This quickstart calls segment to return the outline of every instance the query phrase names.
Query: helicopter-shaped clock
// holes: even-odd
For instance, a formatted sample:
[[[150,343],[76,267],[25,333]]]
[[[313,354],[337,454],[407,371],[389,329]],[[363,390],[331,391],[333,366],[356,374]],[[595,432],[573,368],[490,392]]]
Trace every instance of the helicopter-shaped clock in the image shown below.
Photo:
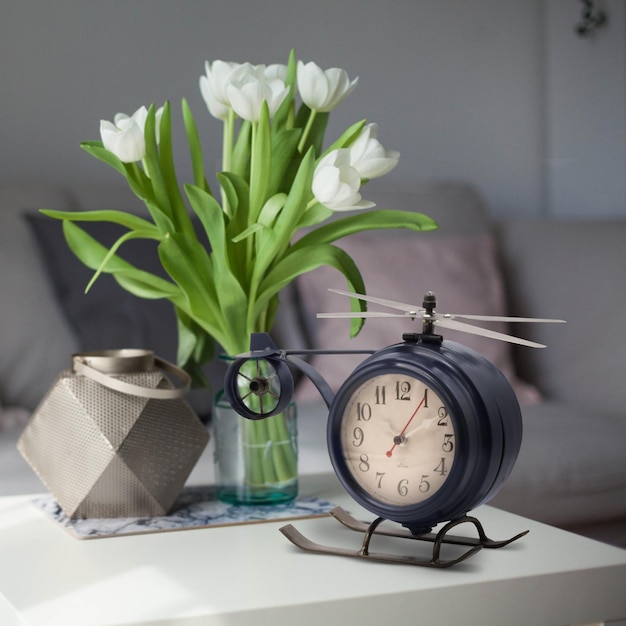
[[[332,288],[334,293],[389,307],[401,312],[362,312],[320,313],[317,317],[404,317],[422,322],[421,332],[402,335],[402,342],[378,350],[350,351],[370,354],[351,373],[335,394],[317,370],[296,355],[311,354],[344,354],[349,351],[279,350],[266,333],[252,335],[251,352],[240,356],[230,365],[225,378],[225,394],[236,412],[250,419],[262,419],[283,411],[292,398],[294,386],[289,366],[297,367],[314,383],[328,406],[327,444],[332,466],[342,485],[356,502],[378,517],[368,526],[356,520],[338,507],[330,513],[348,527],[365,532],[362,550],[356,552],[312,543],[290,525],[280,529],[293,543],[306,550],[444,568],[464,560],[483,547],[498,548],[520,538],[526,532],[504,541],[489,540],[478,520],[467,513],[492,498],[500,490],[514,466],[522,442],[522,418],[516,395],[503,373],[484,356],[458,343],[443,340],[438,329],[453,329],[532,347],[544,345],[461,322],[456,318],[480,321],[531,322],[559,322],[563,320],[436,313],[436,294],[427,292],[422,307]],[[427,560],[411,557],[369,553],[369,543],[373,532],[433,541],[433,557]],[[440,557],[441,543],[463,544],[471,547],[459,557],[445,560]],[[448,530],[466,521],[476,526],[478,538],[450,537]],[[400,523],[407,531],[378,528],[384,519]],[[256,359],[256,375],[243,365]],[[442,522],[447,522],[436,535],[430,531]]]

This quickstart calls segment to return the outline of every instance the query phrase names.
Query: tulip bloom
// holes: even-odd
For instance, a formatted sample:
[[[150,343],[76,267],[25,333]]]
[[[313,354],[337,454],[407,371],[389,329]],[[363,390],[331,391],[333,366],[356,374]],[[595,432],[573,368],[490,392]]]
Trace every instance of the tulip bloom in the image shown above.
[[[316,112],[330,112],[338,106],[356,86],[358,79],[350,80],[345,70],[338,68],[323,70],[313,62],[305,64],[299,60],[297,71],[297,80],[298,90],[303,102],[312,110]]]
[[[267,102],[271,118],[289,92],[289,90],[280,76],[286,74],[286,67],[283,73],[280,66],[252,65],[248,63],[239,66],[229,76],[229,84],[227,88],[227,94],[230,104],[237,115],[245,120],[255,122],[259,121],[262,103]]]
[[[391,150],[387,151],[380,143],[377,139],[377,134],[378,128],[376,123],[370,123],[365,126],[359,136],[350,147],[350,165],[358,171],[362,179],[371,179],[385,175],[397,165],[400,156],[399,152]]]
[[[113,123],[106,120],[100,120],[100,133],[102,142],[105,148],[111,152],[123,162],[129,163],[139,161],[145,157],[146,149],[144,131],[148,112],[145,106],[141,106],[131,117],[121,112],[116,114]],[[160,136],[160,121],[163,110],[162,106],[156,113],[156,139],[158,144]]]
[[[361,176],[357,170],[350,165],[350,149],[333,150],[321,160],[315,170],[312,185],[313,194],[319,203],[334,211],[343,211],[370,208],[376,205],[371,202],[362,200],[359,190],[361,183]]]
[[[237,63],[217,60],[211,64],[205,61],[205,70],[206,74],[200,77],[200,90],[211,115],[218,119],[223,120],[228,118],[231,108],[227,93],[227,89],[230,82],[230,76],[234,70],[241,65]]]

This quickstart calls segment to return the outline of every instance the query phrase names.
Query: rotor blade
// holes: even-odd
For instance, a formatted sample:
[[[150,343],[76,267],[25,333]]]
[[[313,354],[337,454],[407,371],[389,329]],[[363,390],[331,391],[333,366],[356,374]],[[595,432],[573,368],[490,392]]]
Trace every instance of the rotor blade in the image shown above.
[[[326,313],[317,313],[316,317],[319,318],[380,318],[384,317],[399,318],[410,318],[411,316],[407,313],[391,313],[383,312],[370,311],[366,312],[348,312]]]
[[[556,319],[534,318],[518,317],[500,316],[478,315],[454,314],[449,314],[435,314],[436,319],[453,319],[458,318],[482,321],[505,322],[543,323],[566,323],[565,320]]]
[[[405,311],[416,315],[425,311],[426,310],[413,304],[408,304],[390,300],[342,290],[330,288],[329,291],[335,293],[356,298],[362,300]]]
[[[541,348],[545,348],[545,345],[516,337],[497,332],[448,319],[435,319],[434,322],[437,327],[441,327],[495,339],[530,347]]]

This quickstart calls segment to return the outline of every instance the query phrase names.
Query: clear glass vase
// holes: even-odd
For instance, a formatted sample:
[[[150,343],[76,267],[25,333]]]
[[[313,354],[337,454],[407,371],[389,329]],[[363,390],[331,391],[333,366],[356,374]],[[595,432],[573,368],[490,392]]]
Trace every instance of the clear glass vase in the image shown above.
[[[215,465],[217,498],[224,502],[239,504],[277,504],[294,500],[298,492],[298,482],[297,459],[298,455],[297,432],[297,406],[293,400],[281,414],[258,420],[252,420],[242,417],[233,410],[222,390],[216,396],[213,404],[212,421],[215,450]]]

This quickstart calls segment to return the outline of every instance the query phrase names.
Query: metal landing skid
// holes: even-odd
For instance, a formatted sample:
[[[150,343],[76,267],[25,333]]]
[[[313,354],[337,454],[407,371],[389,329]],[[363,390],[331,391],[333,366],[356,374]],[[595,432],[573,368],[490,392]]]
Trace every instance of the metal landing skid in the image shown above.
[[[316,543],[303,536],[292,524],[280,528],[281,533],[294,544],[303,550],[315,553],[354,557],[389,563],[406,564],[426,567],[443,568],[449,567],[461,562],[475,554],[483,548],[493,549],[505,546],[526,535],[530,531],[525,531],[507,540],[495,541],[487,538],[482,525],[475,517],[466,516],[450,521],[436,533],[428,533],[420,535],[413,535],[408,531],[400,529],[377,528],[384,518],[378,518],[370,524],[366,524],[356,519],[340,507],[335,507],[329,513],[339,522],[352,530],[365,533],[361,550],[353,550],[328,546]],[[370,539],[375,532],[380,535],[431,542],[434,544],[432,558],[428,560],[415,557],[369,552]],[[457,558],[444,560],[440,556],[442,544],[450,544],[470,547]],[[463,537],[446,534],[453,528],[463,523],[474,524],[479,537]]]

